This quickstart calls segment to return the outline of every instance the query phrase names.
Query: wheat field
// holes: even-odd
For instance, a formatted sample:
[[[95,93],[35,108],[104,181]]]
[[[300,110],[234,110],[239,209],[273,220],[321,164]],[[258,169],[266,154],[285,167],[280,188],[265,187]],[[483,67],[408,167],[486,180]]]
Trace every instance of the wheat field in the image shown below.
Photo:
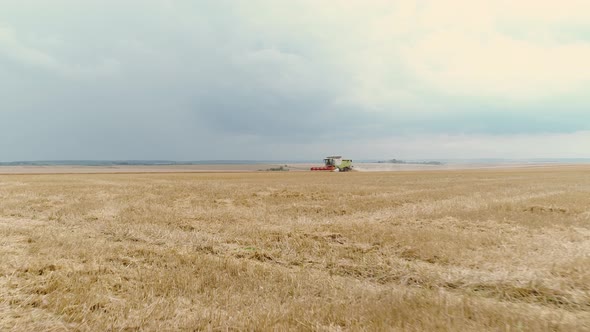
[[[230,330],[375,331],[590,331],[590,166],[555,167],[489,170],[353,173],[268,172],[235,174],[112,174],[0,175],[0,331],[226,331]]]

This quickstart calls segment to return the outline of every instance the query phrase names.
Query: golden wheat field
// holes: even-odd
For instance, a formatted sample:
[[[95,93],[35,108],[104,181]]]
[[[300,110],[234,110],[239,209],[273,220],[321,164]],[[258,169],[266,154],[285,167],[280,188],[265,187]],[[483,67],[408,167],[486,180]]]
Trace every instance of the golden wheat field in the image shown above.
[[[266,172],[235,174],[108,174],[0,175],[0,331],[172,331],[281,330],[326,331],[356,330],[447,331],[590,331],[590,166],[523,169],[355,173]]]

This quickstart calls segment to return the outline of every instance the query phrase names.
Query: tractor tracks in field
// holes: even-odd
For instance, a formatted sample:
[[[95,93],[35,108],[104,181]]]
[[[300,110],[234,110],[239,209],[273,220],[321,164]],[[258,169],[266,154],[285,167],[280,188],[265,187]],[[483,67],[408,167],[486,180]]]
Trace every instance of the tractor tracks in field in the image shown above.
[[[378,210],[371,214],[367,217],[366,213],[358,214],[363,216],[362,220],[366,222],[368,221],[381,222],[385,220],[405,218],[427,217],[441,215],[451,215],[459,212],[470,212],[510,203],[511,204],[538,198],[543,198],[563,194],[567,192],[566,190],[556,190],[547,192],[528,194],[511,195],[505,198],[495,198],[486,197],[480,194],[454,196],[450,198],[421,202],[407,202],[391,207],[386,207]],[[505,197],[504,195],[500,195],[494,194],[498,196]]]
[[[27,330],[38,330],[67,331],[72,329],[52,312],[41,307],[39,302],[33,299],[26,289],[28,281],[20,279],[18,275],[23,266],[27,266],[30,256],[28,251],[31,243],[31,236],[35,229],[45,226],[46,222],[31,219],[13,218],[2,217],[0,221],[0,255],[1,259],[0,264],[0,330],[12,330],[16,329]]]
[[[424,260],[408,252],[402,246],[393,252],[388,248],[352,242],[340,233],[319,232],[299,235],[328,245],[338,250],[371,255],[383,258],[382,262],[371,260],[371,256],[357,261],[343,259],[327,261],[317,257],[283,257],[263,248],[242,248],[238,245],[229,245],[224,248],[209,248],[208,255],[231,257],[235,259],[252,261],[272,269],[278,269],[286,273],[311,273],[323,275],[327,278],[341,278],[357,282],[364,287],[376,288],[386,290],[392,288],[407,287],[418,290],[443,291],[454,296],[473,298],[481,298],[501,303],[530,306],[546,312],[558,311],[564,315],[574,317],[582,316],[590,320],[590,296],[587,289],[570,290],[553,287],[554,280],[544,280],[550,276],[536,275],[541,271],[494,271],[476,266],[470,267]]]

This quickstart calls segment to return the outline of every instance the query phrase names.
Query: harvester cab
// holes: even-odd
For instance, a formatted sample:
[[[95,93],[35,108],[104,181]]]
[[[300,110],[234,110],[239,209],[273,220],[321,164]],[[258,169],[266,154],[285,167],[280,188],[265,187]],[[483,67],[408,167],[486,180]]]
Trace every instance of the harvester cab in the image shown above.
[[[352,160],[344,159],[340,156],[329,156],[324,159],[324,167],[312,167],[311,170],[314,171],[323,171],[344,172],[349,171],[353,168],[352,164]]]

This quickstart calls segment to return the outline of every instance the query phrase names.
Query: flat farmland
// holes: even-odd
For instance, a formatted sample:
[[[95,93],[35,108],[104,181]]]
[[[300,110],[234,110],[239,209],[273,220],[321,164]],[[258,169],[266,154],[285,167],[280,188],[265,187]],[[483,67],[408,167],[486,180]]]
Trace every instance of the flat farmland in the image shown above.
[[[353,330],[452,331],[590,331],[590,166],[564,166],[510,169],[336,173],[290,172],[203,174],[72,174],[0,175],[0,331],[64,331],[287,330],[332,331]]]

